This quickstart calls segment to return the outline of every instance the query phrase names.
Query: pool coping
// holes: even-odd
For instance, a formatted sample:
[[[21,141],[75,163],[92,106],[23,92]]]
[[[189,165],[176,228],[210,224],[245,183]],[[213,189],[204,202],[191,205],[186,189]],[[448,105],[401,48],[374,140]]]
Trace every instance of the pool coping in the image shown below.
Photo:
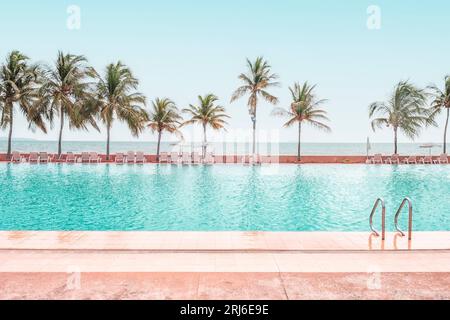
[[[322,251],[375,251],[408,251],[431,250],[450,250],[450,232],[445,231],[435,232],[414,232],[412,241],[408,241],[407,237],[402,237],[397,233],[388,232],[385,242],[369,232],[226,232],[213,232],[147,231],[6,231],[0,231],[0,250],[71,250],[80,251],[84,250],[99,251],[103,250],[112,251],[152,251],[157,252],[170,251],[175,252],[226,251],[263,252],[290,252],[301,251],[305,252]]]

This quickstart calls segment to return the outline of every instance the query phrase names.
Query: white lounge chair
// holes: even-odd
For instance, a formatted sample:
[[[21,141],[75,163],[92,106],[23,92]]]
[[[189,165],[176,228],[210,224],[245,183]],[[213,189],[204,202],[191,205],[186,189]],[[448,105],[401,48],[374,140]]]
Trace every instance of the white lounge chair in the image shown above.
[[[115,163],[119,164],[123,164],[125,161],[125,157],[123,153],[117,153],[115,157]]]
[[[179,162],[179,154],[176,152],[172,152],[170,155],[170,160],[171,164],[178,164]]]
[[[38,163],[39,161],[39,154],[36,152],[30,152],[29,158],[28,159],[29,163]]]
[[[40,152],[39,155],[39,162],[42,163],[47,163],[51,162],[52,158],[46,153],[48,152]]]
[[[128,164],[133,163],[135,163],[135,152],[133,151],[128,151],[127,154],[126,161]]]
[[[213,165],[215,162],[215,158],[212,153],[208,152],[209,153],[206,153],[203,163],[206,165]]]
[[[417,157],[415,156],[411,156],[407,158],[402,162],[405,164],[417,164]]]
[[[185,152],[183,152],[182,155],[181,159],[182,163],[182,164],[186,165],[191,164],[192,160],[192,158],[190,154]]]
[[[90,156],[88,152],[82,152],[81,155],[81,163],[89,163],[90,161]]]
[[[168,157],[168,156],[167,152],[163,152],[161,153],[160,154],[159,159],[159,163],[167,163],[169,162]]]
[[[393,154],[391,157],[386,159],[385,162],[387,164],[400,164],[400,158],[398,154]]]
[[[271,164],[272,162],[272,157],[268,156],[261,156],[260,159],[262,164]]]
[[[374,164],[383,164],[383,158],[382,154],[375,154],[373,158],[371,159],[371,163]]]
[[[22,158],[20,154],[20,153],[15,151],[14,153],[13,151],[11,157],[10,162],[15,163],[20,163],[22,162]]]
[[[144,164],[146,161],[146,159],[143,152],[136,152],[136,155],[135,162],[140,164]]]
[[[437,160],[437,163],[442,164],[449,164],[448,157],[448,155],[446,154],[441,154]]]
[[[199,153],[198,152],[194,152],[192,155],[192,163],[195,165],[197,165],[201,164],[201,158]]]
[[[72,152],[68,152],[66,156],[65,161],[67,163],[76,163],[77,159],[74,153]]]
[[[424,158],[420,159],[420,163],[425,164],[433,164],[434,162],[432,156],[425,156]]]
[[[90,152],[89,157],[89,163],[100,163],[101,161],[101,159],[96,152]]]

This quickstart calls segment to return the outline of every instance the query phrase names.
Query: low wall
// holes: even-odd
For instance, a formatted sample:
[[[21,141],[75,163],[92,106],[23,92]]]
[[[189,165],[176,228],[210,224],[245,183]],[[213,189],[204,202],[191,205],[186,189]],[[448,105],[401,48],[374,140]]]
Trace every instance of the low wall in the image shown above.
[[[297,156],[292,156],[283,155],[275,157],[271,157],[271,163],[296,164],[302,163],[305,164],[331,164],[335,163],[342,164],[357,164],[366,163],[367,157],[365,156],[303,156],[301,161],[297,161]],[[224,156],[219,155],[215,157],[215,163],[242,163],[244,158],[242,155]],[[99,156],[104,163],[115,163],[115,155],[110,155],[109,161],[106,161],[106,155],[103,154]],[[157,159],[156,155],[145,155],[146,161],[148,163],[156,163]],[[0,154],[0,162],[6,162],[7,158],[6,154]],[[20,155],[25,158],[29,158],[29,154],[24,153]],[[58,157],[53,154],[49,154],[54,160]],[[408,157],[404,156],[399,158],[401,162]],[[418,161],[424,156],[417,156]],[[77,158],[82,154],[76,154]],[[52,162],[61,162],[53,160]],[[64,162],[64,155],[62,162]],[[384,157],[385,160],[388,157]]]

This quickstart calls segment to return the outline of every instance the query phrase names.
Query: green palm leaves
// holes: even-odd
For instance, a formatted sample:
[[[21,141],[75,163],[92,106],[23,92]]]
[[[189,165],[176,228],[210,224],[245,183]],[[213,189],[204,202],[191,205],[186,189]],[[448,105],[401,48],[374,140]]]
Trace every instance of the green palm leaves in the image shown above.
[[[8,139],[8,144],[7,155],[10,156],[11,152],[13,126],[14,118],[14,107],[18,106],[20,110],[27,120],[31,129],[38,128],[46,132],[46,128],[42,113],[38,112],[39,108],[36,106],[37,92],[37,87],[40,77],[40,71],[37,66],[33,66],[29,64],[29,58],[18,51],[13,51],[7,56],[6,61],[1,67],[0,74],[0,127],[3,129],[9,128]]]
[[[432,109],[426,107],[426,96],[424,90],[419,89],[413,85],[406,81],[401,81],[395,88],[390,99],[386,102],[378,102],[372,103],[369,107],[369,115],[372,120],[371,126],[374,131],[378,128],[387,127],[391,127],[394,132],[394,153],[398,154],[398,131],[400,131],[412,140],[416,138],[420,133],[423,126],[436,125],[434,119],[434,114]]]
[[[227,123],[225,119],[230,117],[225,113],[225,108],[216,104],[218,97],[212,94],[208,94],[204,96],[198,96],[198,105],[189,105],[189,107],[182,110],[184,114],[185,112],[191,118],[184,122],[183,125],[196,124],[202,125],[203,129],[203,142],[202,151],[204,157],[206,153],[207,138],[206,135],[207,126],[210,126],[212,129],[217,130],[224,128]]]
[[[442,110],[446,110],[446,120],[444,130],[443,149],[443,153],[446,154],[447,152],[447,133],[449,124],[450,112],[450,76],[445,77],[444,90],[440,90],[437,86],[433,85],[428,88],[430,88],[433,99],[432,103],[432,107],[436,114],[441,112]]]
[[[247,104],[253,125],[253,154],[256,154],[256,141],[255,143],[257,105],[260,98],[274,105],[278,104],[278,98],[270,94],[267,90],[272,87],[278,86],[280,84],[275,81],[279,77],[275,74],[271,73],[271,68],[267,61],[265,61],[262,57],[258,57],[253,63],[247,58],[247,73],[240,74],[238,78],[245,84],[239,88],[232,94],[231,102],[235,101],[247,94],[249,94],[249,98]]]
[[[133,135],[138,136],[143,130],[148,119],[148,115],[144,109],[146,99],[143,95],[136,91],[139,83],[137,79],[132,74],[131,70],[119,61],[114,64],[109,64],[106,68],[105,77],[101,77],[92,67],[89,71],[90,76],[95,78],[99,81],[96,85],[95,91],[88,105],[94,110],[98,110],[100,119],[106,127],[107,133],[107,139],[106,152],[107,160],[109,160],[110,150],[110,133],[114,120],[117,120],[126,123]]]
[[[327,100],[318,100],[314,92],[316,85],[311,86],[306,82],[302,85],[295,83],[294,86],[289,88],[292,99],[291,105],[289,109],[277,108],[273,110],[272,114],[276,116],[281,116],[287,118],[288,120],[284,125],[285,127],[289,127],[297,123],[298,125],[298,161],[301,161],[301,142],[302,124],[308,124],[316,128],[327,132],[331,131],[330,127],[322,122],[330,120],[326,117],[327,111],[318,108]]]
[[[89,124],[96,129],[99,130],[95,120],[96,111],[92,109],[92,105],[87,103],[91,98],[89,87],[87,80],[89,76],[89,69],[86,64],[87,60],[82,56],[78,55],[66,54],[59,52],[54,66],[47,69],[44,75],[43,83],[39,91],[39,100],[40,108],[45,109],[50,123],[53,123],[55,118],[59,117],[60,123],[58,145],[58,156],[62,151],[62,135],[66,118],[69,123],[69,128],[73,129],[87,129]]]
[[[176,106],[174,102],[167,98],[156,98],[152,103],[152,107],[149,113],[149,120],[147,125],[151,130],[153,132],[158,134],[157,153],[157,159],[159,160],[161,138],[164,131],[176,134],[181,137],[181,132],[179,131],[179,127],[182,123],[182,119]]]

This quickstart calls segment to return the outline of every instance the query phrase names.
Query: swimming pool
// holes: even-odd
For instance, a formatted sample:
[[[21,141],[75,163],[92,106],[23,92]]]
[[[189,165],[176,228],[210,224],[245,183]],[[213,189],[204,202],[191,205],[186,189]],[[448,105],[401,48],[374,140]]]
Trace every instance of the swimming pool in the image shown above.
[[[368,231],[368,217],[376,197],[384,197],[387,205],[387,228],[393,231],[393,216],[402,199],[408,195],[414,202],[414,229],[421,231],[450,231],[450,166],[377,166],[355,165],[285,165],[266,167],[253,167],[236,165],[194,166],[146,165],[142,166],[96,165],[65,165],[60,164],[38,165],[14,165],[2,163],[0,167],[0,230],[32,230],[129,231],[133,230],[186,231]],[[406,225],[407,214],[403,214],[402,225]]]

